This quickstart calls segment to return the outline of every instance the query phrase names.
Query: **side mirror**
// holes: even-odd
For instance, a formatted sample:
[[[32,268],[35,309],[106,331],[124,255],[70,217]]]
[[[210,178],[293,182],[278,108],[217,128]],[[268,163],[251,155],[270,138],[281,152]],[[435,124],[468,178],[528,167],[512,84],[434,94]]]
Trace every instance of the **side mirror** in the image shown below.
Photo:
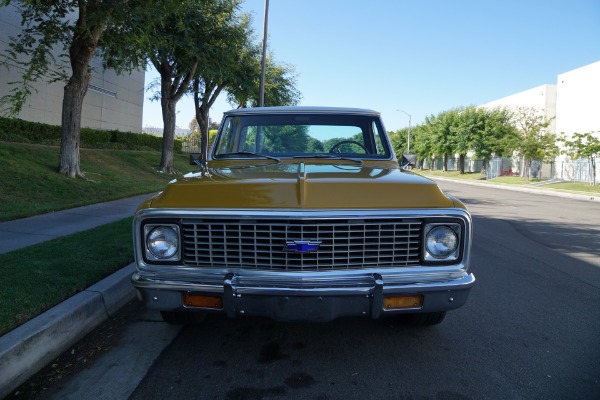
[[[416,166],[416,154],[403,154],[401,158],[400,165],[402,169],[410,169],[415,166]]]

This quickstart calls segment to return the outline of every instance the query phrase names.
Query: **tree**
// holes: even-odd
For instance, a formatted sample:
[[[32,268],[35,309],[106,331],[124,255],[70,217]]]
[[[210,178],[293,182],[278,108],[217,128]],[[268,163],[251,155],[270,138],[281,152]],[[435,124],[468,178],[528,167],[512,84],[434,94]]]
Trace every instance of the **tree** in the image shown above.
[[[100,47],[107,46],[119,47],[124,41],[125,33],[130,22],[147,3],[140,0],[119,1],[115,0],[44,1],[24,0],[19,1],[3,0],[0,5],[7,6],[14,2],[21,10],[23,31],[9,43],[9,50],[3,57],[3,64],[22,66],[24,71],[21,82],[11,90],[9,94],[2,97],[1,102],[8,114],[14,116],[21,110],[27,97],[35,90],[33,84],[42,78],[52,81],[66,80],[62,106],[61,141],[58,172],[69,177],[83,176],[80,170],[79,150],[82,106],[91,78],[90,61]],[[111,66],[124,69],[131,64],[129,57],[119,59],[115,57]],[[119,28],[113,30],[113,35],[104,35],[105,30],[110,26]],[[70,71],[66,69],[64,64],[56,59],[68,59]],[[58,51],[63,51],[57,56],[53,55]],[[74,14],[76,18],[68,18]]]
[[[544,161],[554,157],[558,154],[558,148],[556,145],[556,136],[546,131],[552,120],[545,117],[535,108],[519,107],[513,116],[515,124],[521,135],[517,148],[522,157],[522,164],[521,177],[525,176],[526,171],[529,179],[531,175],[531,165],[533,160]]]
[[[454,150],[459,156],[459,170],[461,174],[465,174],[465,159],[468,152],[472,150],[473,146],[476,141],[476,138],[481,136],[485,131],[485,127],[486,115],[484,110],[473,107],[468,107],[456,115],[457,117],[453,128],[454,146]]]
[[[516,148],[519,138],[519,134],[512,122],[512,114],[508,109],[502,108],[495,108],[493,109],[480,109],[484,116],[484,128],[473,137],[472,148],[476,157],[483,159],[482,169],[482,173],[485,174],[488,160],[493,156],[510,156]]]
[[[445,173],[448,169],[448,158],[450,154],[456,153],[455,149],[456,145],[455,141],[454,132],[456,126],[459,109],[453,109],[455,110],[446,111],[439,114],[435,117],[426,120],[426,123],[430,126],[429,133],[432,135],[431,140],[431,147],[436,156],[442,155],[443,159],[443,170]]]
[[[574,133],[572,136],[572,140],[567,140],[564,136],[559,139],[559,141],[563,142],[565,146],[563,153],[567,155],[572,159],[586,158],[589,163],[591,181],[591,185],[595,187],[596,181],[596,158],[600,156],[600,138],[597,131],[595,136],[593,132],[589,132],[587,133]]]
[[[271,54],[266,58],[265,75],[265,83],[264,106],[278,106],[297,105],[300,101],[302,97],[301,93],[296,87],[296,77],[294,67],[288,64],[277,62]],[[228,89],[228,100],[230,104],[235,105],[239,108],[248,107],[257,107],[259,102],[260,59],[256,58],[254,65],[256,70],[251,81],[247,82],[242,86],[237,85],[233,86]]]
[[[176,105],[179,101],[188,91],[197,69],[204,49],[204,42],[207,38],[207,32],[222,7],[227,7],[226,2],[206,0],[199,1],[189,0],[184,0],[176,7],[166,7],[158,12],[161,18],[156,18],[156,10],[152,13],[145,14],[145,18],[139,20],[140,31],[149,30],[154,40],[146,42],[145,54],[160,75],[160,91],[154,94],[153,99],[160,100],[163,119],[163,143],[159,171],[166,173],[173,173],[174,142],[176,122]],[[142,37],[147,36],[142,33]]]
[[[206,63],[200,70],[193,84],[194,100],[197,120],[207,122],[210,108],[220,93],[224,90],[228,92],[228,102],[239,107],[257,107],[259,95],[260,59],[261,53],[259,48],[251,42],[252,36],[249,17],[245,15],[238,20],[233,17],[229,32],[225,31],[221,37],[221,47],[215,44],[214,62]],[[265,85],[265,106],[282,106],[298,104],[301,97],[300,93],[296,88],[294,68],[286,64],[277,64],[270,55],[266,62]],[[200,122],[202,160],[207,160],[208,130],[204,131]]]
[[[407,146],[407,142],[408,128],[404,128],[396,131],[388,132],[388,136],[389,136],[392,147],[397,157],[400,158],[406,151]]]
[[[411,130],[412,148],[421,162],[420,166],[422,170],[424,168],[425,160],[430,160],[430,168],[433,169],[433,158],[435,154],[433,150],[433,136],[431,133],[431,126],[426,123],[424,124],[415,126]],[[426,122],[435,117],[431,116],[426,118]]]
[[[207,158],[209,137],[209,110],[223,90],[229,87],[237,87],[245,85],[253,80],[256,69],[255,63],[259,52],[257,46],[252,43],[252,37],[251,20],[248,14],[238,15],[233,8],[223,13],[221,18],[212,26],[211,36],[205,41],[205,51],[191,88],[194,100],[196,119],[198,123],[200,134],[200,145],[201,161],[205,162]]]

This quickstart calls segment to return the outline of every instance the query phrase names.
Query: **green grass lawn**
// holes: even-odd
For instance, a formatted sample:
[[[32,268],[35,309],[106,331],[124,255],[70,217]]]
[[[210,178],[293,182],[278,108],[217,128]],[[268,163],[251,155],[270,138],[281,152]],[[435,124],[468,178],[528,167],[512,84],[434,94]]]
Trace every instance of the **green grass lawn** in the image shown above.
[[[0,167],[0,222],[43,213],[117,199],[161,190],[173,176],[162,174],[157,171],[161,154],[155,151],[125,151],[115,150],[81,149],[81,169],[87,179],[69,179],[57,173],[59,154],[59,147],[0,142],[0,159],[3,163]],[[188,154],[176,154],[174,158],[174,168],[184,173],[198,169],[190,164]]]
[[[91,230],[56,239],[0,255],[0,326],[1,335],[66,299],[76,293],[88,287],[133,261],[131,218],[126,219],[98,227]]]
[[[87,179],[69,179],[57,173],[59,147],[0,142],[0,221],[4,221],[162,190],[174,176],[157,172],[161,154],[155,151],[131,151],[88,149],[80,149],[81,169]],[[131,227],[131,218],[90,230],[0,255],[0,335],[14,328],[132,262],[133,258]],[[173,166],[183,174],[198,168],[189,164],[189,155],[176,153]]]

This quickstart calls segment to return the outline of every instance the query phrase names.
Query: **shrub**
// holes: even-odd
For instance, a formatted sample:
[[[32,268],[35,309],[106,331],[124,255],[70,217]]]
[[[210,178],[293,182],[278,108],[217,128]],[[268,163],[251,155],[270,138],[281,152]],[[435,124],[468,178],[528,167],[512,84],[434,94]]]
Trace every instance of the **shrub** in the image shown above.
[[[150,150],[161,151],[162,147],[162,137],[144,133],[124,132],[116,130],[110,131],[87,128],[81,128],[80,138],[82,147],[89,148],[104,148],[130,150]],[[60,145],[61,127],[53,125],[27,121],[19,119],[0,117],[0,140],[12,142],[28,143],[52,145]],[[181,153],[182,147],[182,142],[177,138],[174,144],[174,150]]]

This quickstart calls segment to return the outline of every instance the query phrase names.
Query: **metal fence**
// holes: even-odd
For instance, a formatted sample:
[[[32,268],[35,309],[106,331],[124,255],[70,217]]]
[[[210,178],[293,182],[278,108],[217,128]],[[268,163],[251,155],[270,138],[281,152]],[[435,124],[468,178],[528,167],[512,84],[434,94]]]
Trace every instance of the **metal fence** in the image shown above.
[[[191,138],[187,137],[189,138],[184,138],[182,141],[182,152],[189,153],[200,153],[200,138]]]
[[[570,161],[554,161],[545,163],[536,160],[532,161],[530,166],[525,166],[524,176],[529,176],[533,179],[554,179],[566,181],[591,183],[593,179],[592,168],[591,163],[585,159]],[[521,160],[518,158],[493,158],[488,161],[486,171],[486,179],[492,179],[502,176],[520,176],[521,172]],[[483,169],[483,160],[477,159],[465,159],[465,172],[481,172]],[[435,159],[432,164],[431,160],[423,160],[418,162],[418,167],[422,167],[426,169],[443,170],[443,159]],[[448,171],[457,171],[459,168],[459,162],[458,158],[449,158],[447,164]],[[596,161],[596,181],[600,176],[600,165]]]
[[[578,160],[559,162],[554,162],[553,168],[554,176],[555,178],[567,181],[578,182],[592,182],[593,178],[592,164],[587,159],[582,159]],[[596,161],[596,180],[600,175],[600,169]]]

